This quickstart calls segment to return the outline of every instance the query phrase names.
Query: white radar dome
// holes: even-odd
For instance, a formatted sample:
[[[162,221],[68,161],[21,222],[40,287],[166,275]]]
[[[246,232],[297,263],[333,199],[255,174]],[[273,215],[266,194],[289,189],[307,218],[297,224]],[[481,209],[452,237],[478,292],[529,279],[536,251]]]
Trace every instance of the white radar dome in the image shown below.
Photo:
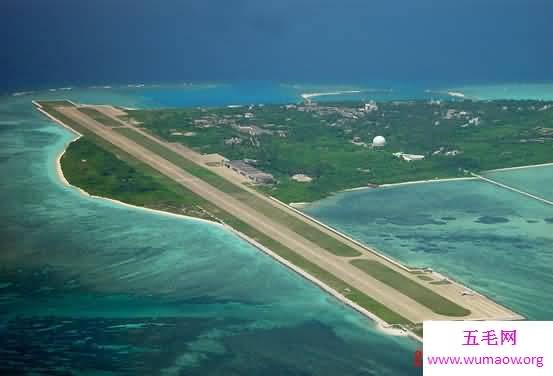
[[[372,143],[373,147],[383,147],[386,143],[386,139],[382,136],[375,136]]]

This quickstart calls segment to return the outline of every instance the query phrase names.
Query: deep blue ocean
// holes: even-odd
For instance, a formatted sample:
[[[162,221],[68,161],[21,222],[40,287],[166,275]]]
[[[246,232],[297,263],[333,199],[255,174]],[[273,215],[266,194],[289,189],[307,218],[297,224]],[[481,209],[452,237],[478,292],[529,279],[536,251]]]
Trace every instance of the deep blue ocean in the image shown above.
[[[0,92],[17,91],[63,86],[80,86],[134,83],[187,82],[263,80],[282,82],[345,83],[369,83],[377,81],[430,82],[437,87],[454,82],[458,85],[515,82],[540,82],[553,80],[553,3],[549,0],[393,0],[381,1],[343,0],[339,2],[331,0],[236,0],[228,3],[215,0],[190,1],[174,0],[97,0],[88,2],[69,0],[42,1],[30,0],[1,0],[0,5]]]

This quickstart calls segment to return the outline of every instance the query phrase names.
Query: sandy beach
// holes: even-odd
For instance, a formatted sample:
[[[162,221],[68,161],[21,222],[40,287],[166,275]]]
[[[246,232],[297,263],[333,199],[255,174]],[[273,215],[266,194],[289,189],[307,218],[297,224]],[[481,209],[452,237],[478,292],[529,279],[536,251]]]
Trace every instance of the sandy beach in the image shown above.
[[[458,92],[450,91],[446,93],[448,94],[448,95],[453,97],[464,98],[465,98],[465,94],[461,92]]]
[[[385,184],[379,185],[378,188],[386,188],[407,185],[437,183],[456,181],[470,180],[474,180],[478,178],[472,177],[462,177],[458,178],[431,179],[426,180],[410,181],[397,183]],[[549,166],[553,166],[553,162],[551,163],[545,163],[541,164],[512,167],[496,169],[483,171],[482,173],[489,173],[507,171],[517,170],[522,169],[542,167]],[[360,187],[352,188],[339,191],[342,192],[346,192],[363,190],[370,189],[376,189],[376,188],[365,186]],[[304,206],[310,203],[294,203],[289,205],[292,206],[298,205],[298,207]]]
[[[61,165],[61,159],[65,153],[69,145],[84,136],[65,124],[42,109],[40,105],[33,101],[33,103],[37,106],[37,110],[42,113],[57,124],[62,126],[77,137],[66,143],[63,149],[57,157],[56,159],[55,166],[56,173],[63,185],[75,190],[83,196],[98,199],[105,200],[115,204],[135,209],[146,211],[160,215],[169,216],[183,219],[199,221],[212,225],[221,226],[219,223],[203,219],[169,212],[148,208],[133,205],[117,200],[101,196],[92,195],[80,188],[70,184],[63,173]]]
[[[304,93],[300,96],[307,102],[311,102],[311,99],[314,98],[322,96],[331,96],[336,95],[353,94],[360,93],[363,91],[359,90],[349,90],[345,91],[327,92]]]
[[[339,192],[348,192],[355,191],[372,189],[385,188],[400,186],[409,185],[419,184],[438,183],[455,181],[470,180],[475,180],[475,177],[462,177],[458,178],[454,178],[434,179],[411,181],[397,183],[383,184],[378,186],[378,188],[371,187],[365,186],[354,188],[346,189]]]
[[[307,202],[293,202],[288,204],[291,207],[297,209],[301,209],[306,207],[311,203]]]
[[[65,153],[68,147],[71,143],[76,141],[83,136],[79,135],[76,139],[72,140],[65,145],[63,150],[56,159],[56,173],[63,185],[75,190],[85,197],[104,200],[108,201],[112,203],[134,209],[151,212],[160,215],[173,217],[190,220],[198,221],[212,225],[223,227],[220,223],[199,218],[163,211],[129,204],[121,201],[101,196],[93,195],[78,187],[70,184],[63,173],[61,165],[61,159]]]

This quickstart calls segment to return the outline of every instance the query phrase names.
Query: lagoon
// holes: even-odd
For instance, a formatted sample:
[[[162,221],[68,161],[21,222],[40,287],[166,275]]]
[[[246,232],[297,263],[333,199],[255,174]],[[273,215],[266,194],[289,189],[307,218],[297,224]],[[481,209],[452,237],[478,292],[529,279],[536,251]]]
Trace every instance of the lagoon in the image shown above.
[[[532,320],[550,320],[553,316],[553,307],[549,302],[553,284],[553,207],[483,181],[473,180],[462,180],[408,185],[341,193],[313,204],[304,209],[309,214],[396,259],[411,266],[430,267],[449,276],[505,305]],[[546,187],[553,186],[553,165],[549,167],[493,173],[495,179],[506,173],[507,180],[514,180],[517,174],[523,174],[525,179],[518,179],[520,189],[537,185],[534,181],[547,182]]]

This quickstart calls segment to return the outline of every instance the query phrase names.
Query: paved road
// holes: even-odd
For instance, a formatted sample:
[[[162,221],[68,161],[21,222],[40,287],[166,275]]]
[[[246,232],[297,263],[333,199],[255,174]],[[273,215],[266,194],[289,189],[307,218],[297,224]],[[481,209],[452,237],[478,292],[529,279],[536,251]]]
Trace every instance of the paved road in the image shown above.
[[[314,263],[395,311],[414,322],[420,322],[425,319],[446,319],[387,285],[371,277],[349,263],[349,258],[335,256],[288,228],[219,190],[183,170],[174,164],[151,152],[135,142],[105,126],[85,115],[76,108],[65,107],[58,110],[103,138],[181,184],[195,193],[203,197],[218,207],[234,215],[252,227],[284,245]],[[478,319],[520,318],[507,309],[480,295],[461,297],[457,290],[453,300],[473,311],[469,318]],[[365,252],[361,258],[374,259],[376,256]],[[442,295],[449,296],[450,292]],[[415,280],[412,275],[408,276]],[[434,285],[425,285],[429,287]]]

